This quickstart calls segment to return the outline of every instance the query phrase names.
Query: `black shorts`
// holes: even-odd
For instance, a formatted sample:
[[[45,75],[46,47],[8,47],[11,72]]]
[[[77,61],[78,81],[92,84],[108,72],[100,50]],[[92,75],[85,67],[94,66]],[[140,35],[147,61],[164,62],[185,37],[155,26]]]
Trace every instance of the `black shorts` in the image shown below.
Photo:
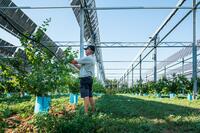
[[[84,77],[80,78],[80,90],[81,98],[90,97],[94,96],[92,94],[92,92],[93,78],[91,77]]]

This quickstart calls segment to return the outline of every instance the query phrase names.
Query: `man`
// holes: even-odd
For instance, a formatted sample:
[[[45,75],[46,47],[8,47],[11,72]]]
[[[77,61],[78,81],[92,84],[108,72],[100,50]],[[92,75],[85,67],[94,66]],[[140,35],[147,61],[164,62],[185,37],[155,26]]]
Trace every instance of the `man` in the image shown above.
[[[92,77],[94,76],[95,62],[94,56],[95,48],[93,45],[89,45],[86,49],[85,47],[85,52],[86,56],[77,60],[73,60],[71,63],[75,65],[79,70],[80,68],[80,90],[81,98],[85,99],[84,100],[84,110],[86,114],[88,113],[88,109],[89,105],[90,104],[92,108],[92,112],[96,111],[95,110],[95,102],[93,98],[92,91],[93,78]]]

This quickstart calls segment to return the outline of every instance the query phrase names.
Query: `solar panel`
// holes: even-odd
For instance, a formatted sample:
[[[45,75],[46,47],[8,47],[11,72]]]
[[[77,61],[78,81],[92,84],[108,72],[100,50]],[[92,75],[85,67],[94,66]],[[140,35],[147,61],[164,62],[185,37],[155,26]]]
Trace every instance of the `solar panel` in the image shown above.
[[[26,59],[26,55],[24,51],[25,50],[19,49],[18,50],[18,51],[14,53],[15,58],[18,54],[21,58],[22,57],[25,61]]]
[[[18,33],[20,32],[23,33],[27,33],[32,34],[35,30],[37,26],[21,9],[6,9],[1,8],[0,10],[0,14],[7,18],[12,25],[11,25],[2,17],[0,17],[0,27],[1,27],[12,34],[18,37],[22,36]],[[58,47],[44,32],[44,35],[41,41],[41,43],[48,47],[49,50],[55,54],[58,48]],[[10,0],[0,0],[0,6],[5,7],[18,7]],[[12,27],[14,26],[17,30],[16,30]]]
[[[23,33],[27,33],[32,34],[35,30],[35,29],[37,26],[27,15],[23,13],[24,12],[20,10],[22,9],[12,9],[0,8],[0,14],[7,18],[11,24],[12,23],[19,31]],[[14,32],[15,35],[18,35],[18,33],[16,30],[15,31],[11,25],[10,27],[10,24],[5,21],[7,20],[5,20],[1,17],[0,16],[1,21],[0,22],[0,26],[10,32]],[[0,6],[5,7],[18,7],[10,0],[0,0]]]
[[[44,34],[41,40],[41,43],[47,47],[48,47],[49,50],[55,54],[58,48],[58,46],[47,36],[44,32]]]
[[[1,39],[0,40],[0,53],[6,56],[12,56],[16,50],[18,48],[16,47],[5,47],[8,46],[15,46]]]
[[[174,69],[173,69],[167,72],[167,74],[180,73],[182,72],[182,66],[179,67]],[[191,70],[192,71],[191,67],[192,69],[192,63],[187,63],[189,64],[185,64],[184,67],[184,71],[188,71]],[[197,64],[198,67],[200,67],[200,61],[198,61]]]
[[[158,69],[160,69],[167,65],[169,65],[187,56],[191,54],[192,54],[192,48],[187,48],[189,47],[185,48],[184,48],[174,54],[170,56],[166,59],[163,61],[167,61],[165,62],[159,63],[158,65]],[[198,50],[200,50],[199,46],[197,49]]]
[[[62,58],[64,54],[62,49],[60,48],[59,47],[57,53],[56,51],[56,55],[58,58]]]
[[[88,16],[85,15],[85,20],[84,24],[85,32],[84,32],[85,34],[84,35],[87,42],[90,38],[92,38],[93,34],[98,34],[99,31],[97,30],[93,30],[98,28],[98,23],[97,14],[95,10],[87,10],[88,14]],[[77,20],[80,26],[80,8],[74,7],[73,10]],[[85,0],[87,7],[91,8],[94,7],[95,7],[95,1],[93,0]],[[80,5],[80,0],[73,0],[71,3],[71,5]]]

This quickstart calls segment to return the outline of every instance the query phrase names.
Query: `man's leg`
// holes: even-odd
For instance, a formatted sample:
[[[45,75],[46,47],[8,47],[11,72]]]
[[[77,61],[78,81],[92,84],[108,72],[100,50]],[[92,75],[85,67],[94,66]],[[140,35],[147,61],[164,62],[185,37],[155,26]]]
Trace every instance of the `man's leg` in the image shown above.
[[[94,97],[89,97],[89,101],[92,108],[92,112],[95,112],[95,102],[93,98]]]
[[[83,98],[84,102],[84,112],[87,113],[88,113],[89,103],[90,103],[89,98],[89,88],[85,78],[81,78],[80,83],[80,90],[81,98]]]
[[[84,100],[84,109],[85,113],[88,113],[88,109],[90,101],[89,102],[89,97],[85,97]]]
[[[92,108],[92,112],[95,112],[95,102],[93,98],[93,93],[92,95],[93,91],[92,93],[93,80],[91,77],[89,80],[89,98],[90,104]]]

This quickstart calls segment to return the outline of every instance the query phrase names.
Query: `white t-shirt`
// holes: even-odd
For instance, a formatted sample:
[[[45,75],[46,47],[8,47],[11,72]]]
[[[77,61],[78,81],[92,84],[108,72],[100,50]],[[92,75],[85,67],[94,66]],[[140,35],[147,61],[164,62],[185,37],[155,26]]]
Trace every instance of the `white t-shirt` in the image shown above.
[[[80,77],[89,77],[89,76],[93,77],[94,76],[95,66],[95,59],[93,55],[88,55],[90,56],[86,56],[77,60],[78,64],[82,65],[81,66],[80,71]]]

